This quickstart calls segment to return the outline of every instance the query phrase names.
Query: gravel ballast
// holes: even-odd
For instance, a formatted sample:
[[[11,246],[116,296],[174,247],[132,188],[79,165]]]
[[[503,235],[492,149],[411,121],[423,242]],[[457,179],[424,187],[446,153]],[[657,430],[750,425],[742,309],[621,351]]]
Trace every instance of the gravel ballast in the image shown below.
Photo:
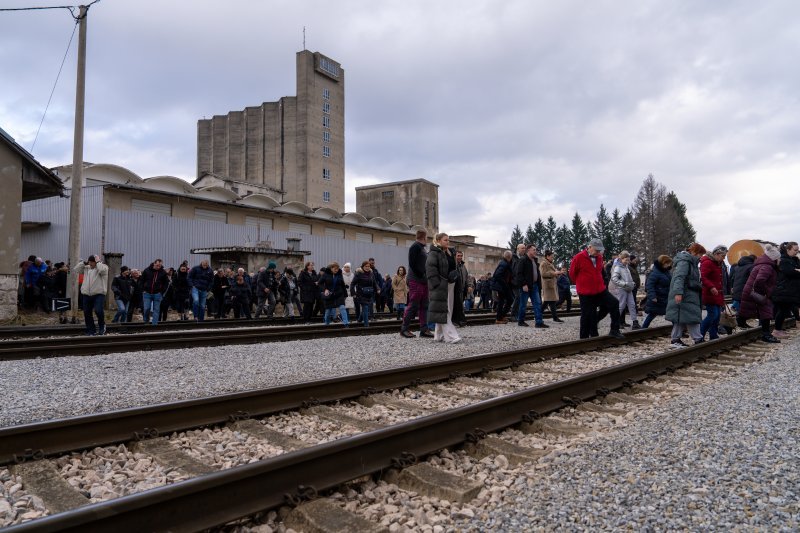
[[[453,345],[435,342],[431,339],[403,339],[400,333],[285,342],[171,350],[158,350],[78,357],[68,357],[0,362],[0,388],[4,393],[4,400],[0,406],[0,427],[86,414],[282,385],[474,355],[574,340],[578,338],[578,317],[567,317],[562,325],[548,321],[550,329],[523,328],[513,324],[464,327],[459,330],[463,342]]]
[[[504,494],[504,501],[491,509],[477,509],[474,519],[458,521],[455,529],[470,531],[575,531],[626,530],[645,531],[678,530],[706,531],[725,530],[797,531],[800,526],[800,375],[799,335],[782,344],[768,360],[751,366],[732,378],[723,378],[695,388],[650,410],[644,410],[630,424],[595,441],[558,454],[517,471],[513,489]]]

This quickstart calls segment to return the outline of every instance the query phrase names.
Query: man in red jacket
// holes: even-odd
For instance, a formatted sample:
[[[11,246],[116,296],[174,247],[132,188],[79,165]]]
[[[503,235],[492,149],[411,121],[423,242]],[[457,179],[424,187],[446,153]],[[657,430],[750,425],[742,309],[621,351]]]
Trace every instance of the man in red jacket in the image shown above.
[[[611,317],[611,328],[608,336],[619,338],[625,338],[620,331],[620,323],[619,304],[617,299],[609,293],[603,279],[603,269],[604,265],[602,253],[604,249],[601,239],[592,239],[588,244],[586,249],[575,255],[571,261],[569,274],[571,279],[575,282],[581,308],[580,327],[580,339],[599,336],[598,329],[598,324],[608,313]]]

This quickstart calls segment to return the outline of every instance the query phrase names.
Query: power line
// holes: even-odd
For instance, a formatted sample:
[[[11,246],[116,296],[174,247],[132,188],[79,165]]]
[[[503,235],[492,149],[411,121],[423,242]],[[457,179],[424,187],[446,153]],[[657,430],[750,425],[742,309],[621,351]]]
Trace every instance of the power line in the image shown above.
[[[52,89],[45,109],[33,142],[29,152],[33,152],[36,143],[43,123],[44,121],[61,73],[77,28],[79,23],[75,22],[72,33],[60,67]]]
[[[64,9],[69,10],[73,18],[77,21],[80,17],[75,15],[75,9],[76,9],[82,6],[34,6],[36,7],[13,8],[0,8],[0,12],[28,11],[39,10]],[[101,0],[94,0],[86,6],[88,13],[88,8]]]

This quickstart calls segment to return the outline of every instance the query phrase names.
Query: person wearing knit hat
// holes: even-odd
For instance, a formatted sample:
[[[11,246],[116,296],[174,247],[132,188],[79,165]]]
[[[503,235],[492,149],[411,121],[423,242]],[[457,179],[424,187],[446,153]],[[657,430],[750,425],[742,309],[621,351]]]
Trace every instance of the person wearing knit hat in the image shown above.
[[[724,302],[723,272],[725,268],[724,259],[728,248],[722,245],[717,245],[711,252],[701,256],[699,267],[702,287],[701,300],[706,309],[706,316],[700,324],[700,332],[703,337],[708,333],[710,341],[719,338],[719,323]]]
[[[779,249],[774,246],[770,244],[765,244],[765,255],[773,261],[778,261],[781,256]]]
[[[764,254],[756,260],[743,290],[739,313],[739,317],[744,319],[757,318],[762,330],[762,340],[769,343],[778,343],[781,341],[771,333],[770,322],[773,317],[773,305],[771,299],[772,294],[776,287],[778,271],[777,262],[780,257],[780,252],[774,245],[768,244],[764,248]]]

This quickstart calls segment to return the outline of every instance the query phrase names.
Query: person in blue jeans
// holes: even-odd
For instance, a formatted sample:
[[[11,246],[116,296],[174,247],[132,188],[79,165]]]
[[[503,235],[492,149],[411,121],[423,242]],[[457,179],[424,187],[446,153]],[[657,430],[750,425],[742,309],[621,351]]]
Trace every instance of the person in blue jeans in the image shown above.
[[[78,275],[83,274],[84,278],[81,287],[81,294],[87,335],[93,336],[97,334],[104,335],[106,331],[104,319],[104,306],[107,289],[108,267],[98,261],[95,255],[90,255],[85,263],[81,261],[76,265],[75,270]],[[93,314],[97,317],[98,322],[96,329]]]
[[[152,324],[157,325],[159,320],[160,306],[163,294],[167,287],[168,279],[163,267],[163,260],[157,259],[145,269],[142,274],[143,321],[148,322],[152,318]]]
[[[208,260],[203,260],[197,265],[190,270],[188,274],[187,279],[191,291],[193,318],[197,321],[204,321],[207,295],[213,286],[214,276],[214,271],[210,268]]]
[[[112,282],[112,290],[117,307],[117,311],[112,320],[112,323],[123,322],[127,322],[128,308],[133,290],[132,282],[130,278],[130,269],[126,266],[121,266],[120,275],[115,277]]]
[[[369,322],[370,310],[375,297],[380,291],[373,275],[369,261],[364,261],[359,269],[358,268],[351,284],[351,294],[361,307],[359,319],[365,327],[369,327]]]
[[[525,253],[517,262],[514,267],[514,275],[515,285],[520,287],[520,303],[518,313],[518,325],[524,327],[529,327],[525,320],[528,299],[531,300],[535,318],[535,327],[540,328],[546,328],[550,327],[543,322],[541,296],[539,290],[541,277],[536,256],[537,250],[535,245],[529,244],[526,248]]]
[[[345,300],[347,293],[345,287],[345,283],[337,262],[332,262],[327,268],[323,268],[319,280],[319,285],[325,310],[324,317],[324,324],[329,325],[336,316],[338,310],[345,328],[349,326],[349,319],[347,311],[345,307]]]

